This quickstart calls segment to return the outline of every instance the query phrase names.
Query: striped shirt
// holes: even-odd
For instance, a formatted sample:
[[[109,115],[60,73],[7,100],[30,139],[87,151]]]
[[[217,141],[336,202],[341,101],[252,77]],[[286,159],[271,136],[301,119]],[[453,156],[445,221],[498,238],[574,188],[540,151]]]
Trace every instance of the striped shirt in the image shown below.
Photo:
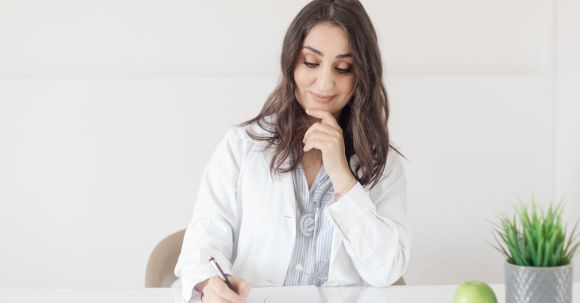
[[[331,182],[322,165],[309,191],[306,178],[302,165],[300,163],[297,169],[292,172],[293,176],[294,190],[297,204],[296,209],[296,239],[291,260],[287,272],[284,284],[286,286],[299,285],[315,285],[319,286],[326,282],[328,278],[329,260],[332,237],[333,226],[331,221],[323,214],[324,207],[334,198],[334,191]],[[305,213],[315,214],[318,203],[317,230],[310,236],[306,236],[301,233],[300,222],[301,216]],[[299,268],[303,270],[297,270]]]

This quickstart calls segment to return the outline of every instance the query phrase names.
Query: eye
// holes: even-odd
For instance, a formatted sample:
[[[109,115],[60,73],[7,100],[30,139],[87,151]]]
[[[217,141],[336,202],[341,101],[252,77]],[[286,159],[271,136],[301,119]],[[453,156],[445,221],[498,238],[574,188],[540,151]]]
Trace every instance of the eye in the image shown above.
[[[336,67],[337,72],[341,74],[345,74],[351,72],[352,68],[352,66],[347,67],[349,68],[342,68]]]
[[[304,62],[304,66],[305,65],[310,68],[313,68],[318,66],[318,64],[316,63],[309,62],[305,60]]]

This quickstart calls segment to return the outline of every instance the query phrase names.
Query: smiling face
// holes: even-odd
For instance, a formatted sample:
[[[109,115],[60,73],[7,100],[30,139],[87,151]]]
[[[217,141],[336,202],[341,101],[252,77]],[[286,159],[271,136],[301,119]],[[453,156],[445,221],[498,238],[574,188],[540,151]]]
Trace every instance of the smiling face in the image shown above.
[[[352,66],[353,62],[347,35],[343,29],[331,23],[320,23],[312,27],[305,39],[294,69],[294,79],[296,83],[296,96],[299,103],[304,109],[317,109],[327,111],[338,117],[342,109],[348,102],[354,89],[355,79]]]

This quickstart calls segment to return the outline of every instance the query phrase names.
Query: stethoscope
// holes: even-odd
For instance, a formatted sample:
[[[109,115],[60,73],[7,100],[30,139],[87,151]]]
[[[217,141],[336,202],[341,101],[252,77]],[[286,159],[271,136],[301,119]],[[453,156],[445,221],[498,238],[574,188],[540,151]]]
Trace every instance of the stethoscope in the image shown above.
[[[306,212],[303,208],[301,204],[299,199],[296,199],[296,203],[300,212],[298,224],[299,224],[299,230],[302,235],[307,238],[313,237],[313,244],[310,250],[316,261],[317,248],[316,241],[318,233],[319,225],[319,214],[321,210],[320,205],[320,201],[326,194],[333,182],[327,182],[326,186],[322,189],[322,193],[320,196],[320,198],[314,201],[314,214]],[[313,278],[320,280],[324,280],[329,277],[321,277],[313,273],[309,273],[305,271],[302,264],[297,264],[294,268],[294,270],[305,274]]]

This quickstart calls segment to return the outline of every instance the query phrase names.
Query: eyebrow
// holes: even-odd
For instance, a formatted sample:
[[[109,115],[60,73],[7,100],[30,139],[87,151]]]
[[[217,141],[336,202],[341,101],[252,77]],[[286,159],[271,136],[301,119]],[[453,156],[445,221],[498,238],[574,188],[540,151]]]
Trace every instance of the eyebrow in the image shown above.
[[[305,46],[302,48],[304,48],[308,49],[317,54],[321,56],[324,56],[322,52],[321,51],[310,46]],[[345,58],[350,57],[352,57],[352,55],[351,53],[347,53],[345,54],[340,54],[335,57],[337,59]]]

